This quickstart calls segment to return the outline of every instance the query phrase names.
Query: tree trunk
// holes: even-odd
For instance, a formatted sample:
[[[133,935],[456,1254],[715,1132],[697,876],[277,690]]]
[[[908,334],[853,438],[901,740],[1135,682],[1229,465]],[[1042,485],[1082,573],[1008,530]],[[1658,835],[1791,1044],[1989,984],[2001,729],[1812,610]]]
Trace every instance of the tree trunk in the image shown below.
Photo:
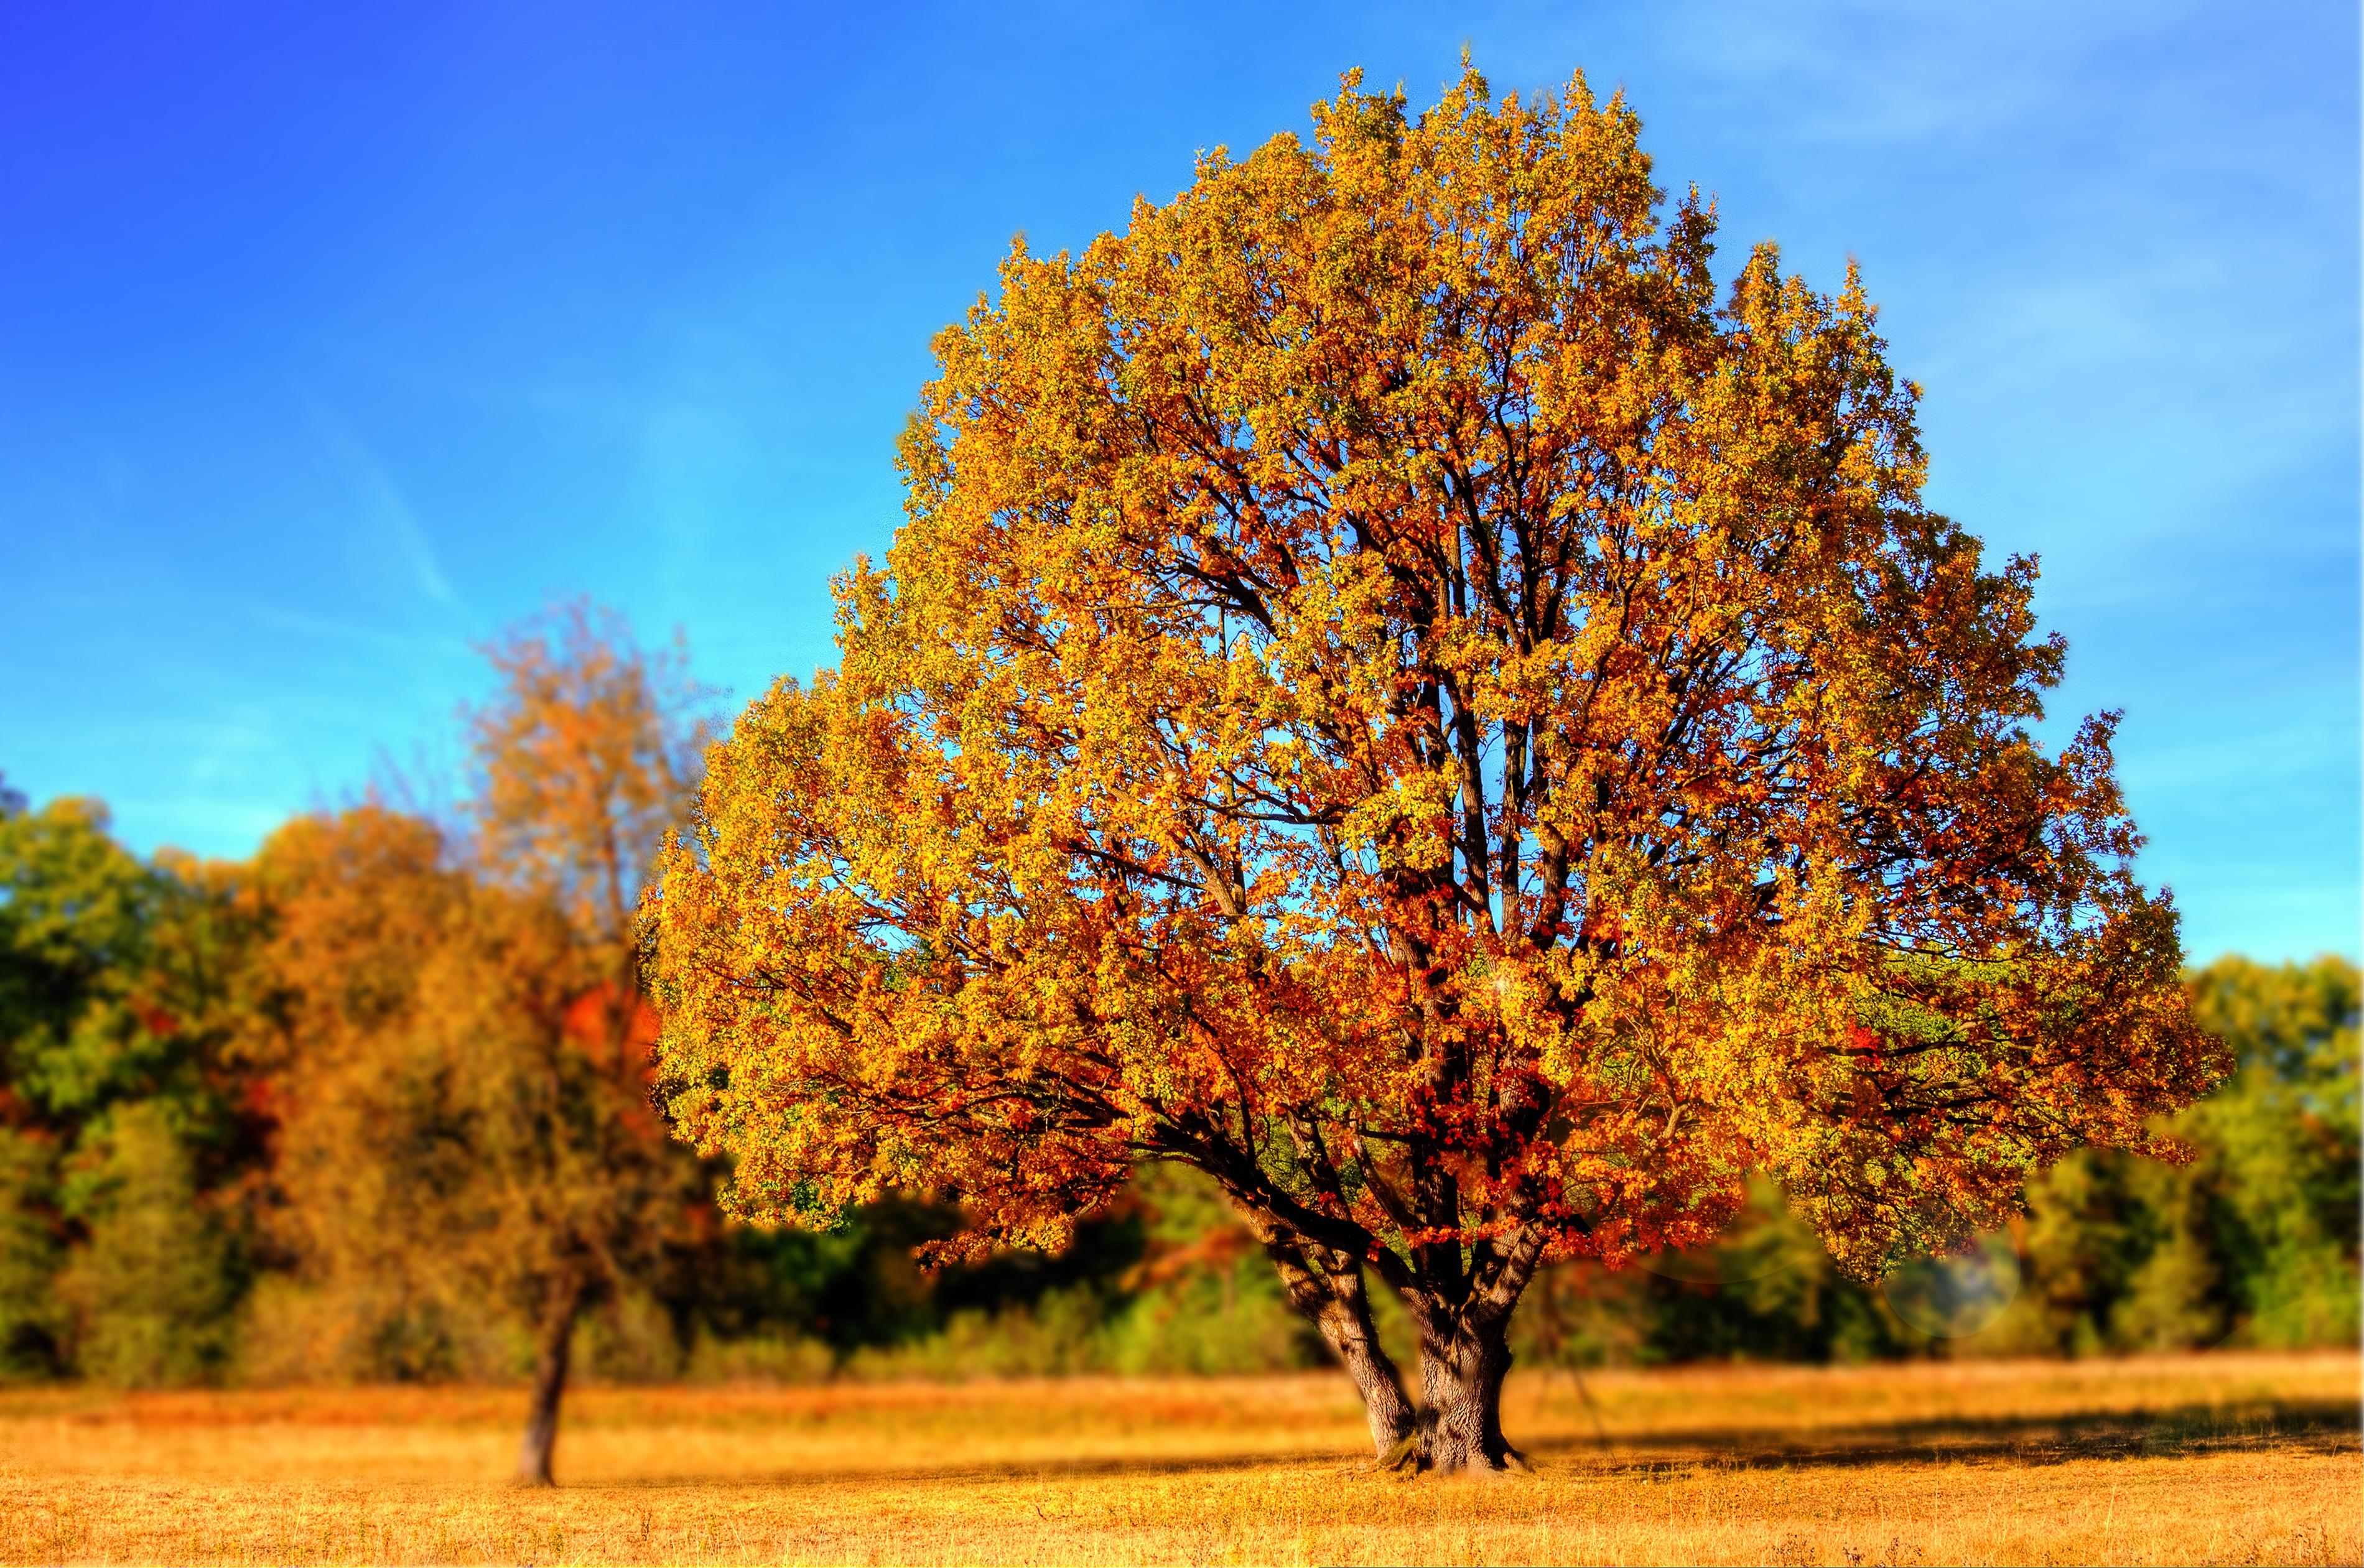
[[[1379,1345],[1366,1299],[1357,1278],[1351,1302],[1335,1298],[1315,1324],[1353,1382],[1363,1403],[1376,1455],[1383,1457],[1411,1435],[1416,1419],[1395,1365]]]
[[[540,1326],[540,1339],[526,1428],[519,1457],[518,1480],[522,1485],[546,1486],[553,1485],[552,1463],[562,1401],[569,1363],[572,1336],[581,1307],[581,1293],[571,1286],[558,1287]]]
[[[1415,1416],[1395,1366],[1379,1343],[1360,1268],[1349,1265],[1332,1271],[1310,1261],[1307,1250],[1276,1234],[1266,1239],[1265,1247],[1279,1273],[1291,1303],[1313,1324],[1352,1380],[1364,1406],[1376,1455],[1384,1461],[1408,1441],[1414,1430]]]
[[[1422,1404],[1417,1421],[1416,1441],[1407,1458],[1421,1470],[1442,1473],[1494,1473],[1524,1466],[1523,1461],[1502,1436],[1500,1415],[1501,1389],[1512,1358],[1507,1340],[1507,1315],[1472,1314],[1447,1324],[1423,1325],[1420,1347]]]

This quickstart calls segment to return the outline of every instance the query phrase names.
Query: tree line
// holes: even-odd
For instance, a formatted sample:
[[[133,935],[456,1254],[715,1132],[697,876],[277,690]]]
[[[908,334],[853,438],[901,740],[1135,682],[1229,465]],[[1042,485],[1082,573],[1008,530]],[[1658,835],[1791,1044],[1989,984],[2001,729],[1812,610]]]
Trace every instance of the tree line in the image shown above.
[[[422,889],[386,862],[405,851],[451,894],[450,827],[376,803],[296,819],[247,866],[206,864],[169,851],[144,863],[111,838],[103,807],[68,797],[37,810],[0,790],[0,1040],[6,1050],[0,1176],[0,1373],[16,1380],[78,1376],[130,1386],[258,1380],[435,1380],[524,1374],[530,1314],[475,1294],[458,1239],[496,1218],[493,1165],[469,1157],[501,1127],[446,1125],[440,1216],[383,1207],[422,1177],[396,1164],[434,1149],[427,1124],[381,1118],[398,1094],[425,1111],[395,1036],[355,1041],[317,1012],[308,1040],[252,1007],[261,967],[285,962],[265,933],[323,910],[291,896],[330,851],[379,859],[368,874],[332,882],[395,973],[349,977],[384,997],[415,994],[406,902]],[[2026,1270],[2019,1299],[1989,1332],[1946,1343],[1903,1325],[1875,1291],[1837,1274],[1821,1247],[1767,1190],[1700,1266],[1613,1271],[1572,1262],[1545,1272],[1518,1340],[1523,1357],[1548,1365],[1660,1364],[1728,1357],[1816,1362],[1937,1353],[2090,1354],[2213,1347],[2341,1344],[2352,1338],[2358,1262],[2358,973],[2345,959],[2273,965],[2229,956],[2189,976],[2200,1018],[2232,1044],[2240,1066],[2225,1088],[2170,1125],[2199,1158],[2180,1168],[2106,1152],[2072,1155],[2027,1188],[2028,1214],[2013,1230]],[[1322,1359],[1217,1192],[1179,1173],[1148,1170],[1065,1251],[923,1273],[909,1254],[952,1229],[955,1218],[920,1193],[855,1210],[833,1233],[762,1229],[723,1222],[710,1205],[718,1168],[698,1165],[630,1252],[645,1264],[619,1293],[585,1301],[578,1339],[606,1376],[638,1379],[1102,1371],[1237,1373],[1313,1366]],[[341,1094],[297,1115],[289,1100],[300,1063],[304,1079]],[[335,1150],[337,1186],[315,1168]]]
[[[575,1351],[608,1378],[1271,1371],[1320,1364],[1327,1355],[1221,1193],[1190,1173],[1148,1167],[1055,1253],[1015,1252],[924,1272],[912,1253],[958,1231],[962,1217],[927,1190],[886,1195],[824,1229],[763,1229],[725,1220],[713,1197],[727,1171],[673,1140],[649,1098],[650,1015],[630,925],[640,876],[699,771],[697,695],[677,659],[643,654],[619,619],[575,606],[518,628],[490,651],[500,695],[468,719],[474,791],[456,809],[429,814],[377,799],[293,818],[244,863],[131,854],[94,801],[0,799],[0,1373],[147,1386],[227,1381],[530,1379],[545,1412]],[[1677,1266],[1568,1262],[1544,1270],[1513,1340],[1531,1365],[1654,1364],[1726,1357],[1819,1361],[1951,1353],[2085,1354],[2214,1346],[2340,1344],[2353,1339],[2358,1262],[2358,973],[2342,959],[2269,967],[2230,957],[2188,976],[2197,1017],[2238,1059],[2232,1080],[2167,1129],[2197,1156],[2179,1166],[2104,1151],[2075,1153],[2031,1183],[2013,1234],[2026,1278],[2012,1308],[1979,1335],[1940,1341],[1903,1322],[1876,1289],[1844,1276],[1811,1231],[1764,1186],[1726,1237]],[[1410,1354],[1411,1326],[1382,1306],[1379,1329]],[[530,1467],[548,1462],[547,1421],[532,1434]]]

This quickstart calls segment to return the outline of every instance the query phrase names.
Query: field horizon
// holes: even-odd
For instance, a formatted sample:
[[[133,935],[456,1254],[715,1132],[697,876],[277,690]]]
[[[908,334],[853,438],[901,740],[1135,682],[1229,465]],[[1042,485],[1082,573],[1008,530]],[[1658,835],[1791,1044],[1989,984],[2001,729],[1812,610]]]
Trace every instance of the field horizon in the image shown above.
[[[1350,1389],[1333,1373],[1248,1378],[1107,1378],[711,1387],[593,1385],[570,1394],[553,1491],[508,1485],[524,1394],[518,1387],[407,1385],[122,1394],[70,1385],[0,1393],[0,1561],[928,1562],[2350,1562],[2359,1558],[2358,1355],[2331,1351],[2162,1356],[2113,1361],[1933,1362],[1833,1368],[1762,1365],[1513,1374],[1504,1421],[1534,1469],[1495,1483],[1405,1479],[1372,1472]]]

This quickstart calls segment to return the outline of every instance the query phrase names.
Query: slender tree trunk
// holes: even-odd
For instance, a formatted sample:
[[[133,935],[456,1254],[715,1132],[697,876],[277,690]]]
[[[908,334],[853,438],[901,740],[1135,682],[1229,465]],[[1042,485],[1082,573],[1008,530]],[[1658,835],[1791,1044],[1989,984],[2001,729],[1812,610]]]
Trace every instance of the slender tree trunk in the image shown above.
[[[519,1458],[518,1479],[523,1485],[545,1486],[553,1485],[552,1464],[561,1406],[569,1363],[573,1332],[581,1309],[582,1296],[571,1284],[555,1287],[538,1330],[540,1339],[527,1422]]]
[[[1313,1324],[1350,1377],[1364,1406],[1376,1456],[1385,1461],[1412,1437],[1416,1418],[1397,1369],[1379,1343],[1360,1268],[1350,1264],[1334,1270],[1320,1267],[1300,1246],[1276,1234],[1266,1239],[1265,1247],[1279,1273],[1291,1304]]]
[[[1420,1350],[1422,1402],[1411,1461],[1422,1470],[1443,1473],[1488,1473],[1524,1467],[1523,1461],[1502,1436],[1500,1412],[1501,1390],[1512,1359],[1507,1340],[1507,1315],[1472,1314],[1452,1322],[1423,1326]]]

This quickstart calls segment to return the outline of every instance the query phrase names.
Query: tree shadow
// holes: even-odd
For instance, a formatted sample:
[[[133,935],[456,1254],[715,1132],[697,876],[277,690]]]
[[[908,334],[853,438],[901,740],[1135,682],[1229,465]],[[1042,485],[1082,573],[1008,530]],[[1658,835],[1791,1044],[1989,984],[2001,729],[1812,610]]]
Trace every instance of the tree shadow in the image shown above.
[[[1736,1469],[1975,1462],[2043,1465],[2091,1459],[2185,1458],[2217,1452],[2263,1450],[2327,1454],[2357,1453],[2364,1429],[2356,1402],[2296,1400],[2243,1407],[2194,1404],[2146,1412],[2075,1412],[2037,1416],[1971,1416],[1871,1422],[1792,1432],[1740,1428],[1610,1438],[1555,1437],[1527,1446],[1534,1456],[1607,1461],[1621,1468],[1705,1462]]]
[[[2059,1415],[1968,1417],[1870,1422],[1799,1432],[1742,1428],[1595,1439],[1564,1435],[1521,1445],[1531,1460],[1616,1473],[1689,1472],[1700,1468],[1763,1469],[1972,1462],[2039,1466],[2091,1459],[2186,1458],[2229,1451],[2351,1455],[2360,1447],[2358,1407],[2336,1401],[2291,1401],[2247,1407],[2192,1404],[2147,1413],[2074,1412]],[[1179,1458],[1077,1453],[1021,1460],[881,1466],[820,1466],[728,1475],[680,1476],[601,1483],[630,1487],[795,1487],[921,1481],[944,1484],[1237,1473],[1277,1467],[1310,1467],[1346,1475],[1370,1471],[1366,1457],[1331,1449],[1219,1453]]]
[[[1346,1455],[1333,1450],[1225,1453],[1186,1457],[1064,1455],[1036,1459],[867,1467],[815,1467],[711,1475],[675,1475],[586,1483],[603,1487],[663,1489],[695,1488],[833,1486],[858,1482],[954,1484],[1102,1477],[1176,1475],[1246,1472],[1278,1467],[1318,1467],[1344,1474],[1376,1469],[1367,1454]]]

